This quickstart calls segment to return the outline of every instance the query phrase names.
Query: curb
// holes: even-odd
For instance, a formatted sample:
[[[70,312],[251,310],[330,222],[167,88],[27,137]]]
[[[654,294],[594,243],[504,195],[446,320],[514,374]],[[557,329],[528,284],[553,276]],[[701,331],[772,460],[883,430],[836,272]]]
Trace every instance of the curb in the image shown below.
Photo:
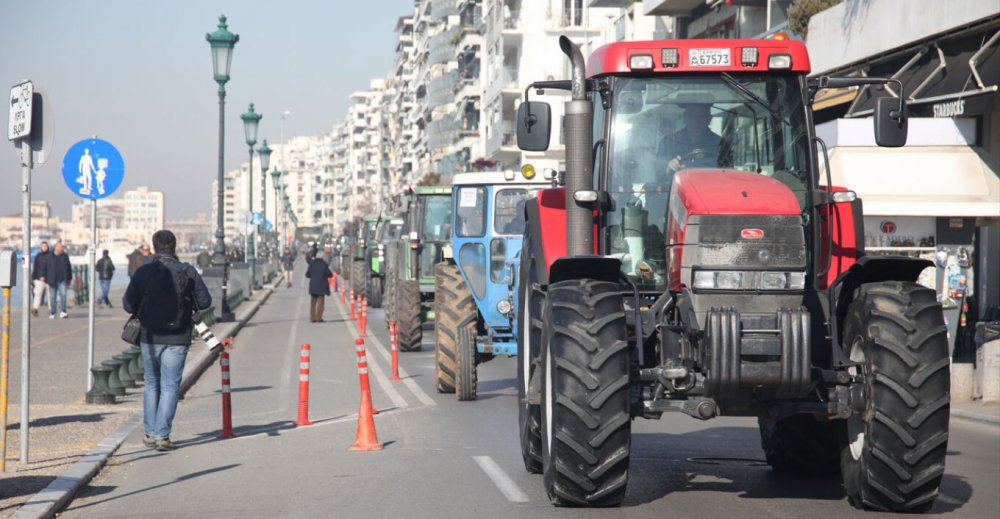
[[[998,416],[959,409],[952,407],[950,413],[952,416],[961,418],[967,420],[996,425],[1000,425],[1000,416]]]
[[[113,432],[102,440],[82,458],[76,462],[18,509],[9,519],[18,519],[51,518],[70,502],[74,495],[95,476],[124,441],[142,422],[142,413],[134,413]],[[214,362],[218,355],[217,351],[203,349],[191,363],[186,365],[178,391],[181,396],[195,383],[203,372]],[[250,308],[244,316],[222,326],[216,335],[222,337],[230,337],[237,334],[240,329],[245,326],[274,291],[274,286],[266,287],[260,290],[262,296],[251,304]]]

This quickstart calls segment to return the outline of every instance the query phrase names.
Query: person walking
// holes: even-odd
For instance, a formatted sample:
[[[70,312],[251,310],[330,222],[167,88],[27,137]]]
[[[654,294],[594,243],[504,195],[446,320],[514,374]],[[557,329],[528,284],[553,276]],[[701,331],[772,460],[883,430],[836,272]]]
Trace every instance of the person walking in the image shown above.
[[[286,288],[290,288],[292,285],[295,255],[293,251],[288,250],[282,259],[282,263],[286,284]]]
[[[205,269],[211,266],[211,256],[207,250],[208,249],[203,248],[197,256],[196,259],[196,264],[199,270],[199,273],[204,273]]]
[[[311,297],[310,306],[310,322],[323,322],[323,314],[325,306],[325,297],[330,295],[330,291],[328,279],[333,275],[327,263],[324,258],[324,254],[320,251],[309,263],[306,273],[306,278],[310,279],[308,289]]]
[[[123,307],[125,311],[138,316],[141,324],[140,344],[144,365],[144,390],[143,403],[144,445],[160,451],[170,451],[177,447],[169,440],[178,401],[178,390],[186,357],[191,343],[194,311],[211,306],[212,298],[202,279],[193,266],[179,261],[176,255],[176,238],[170,230],[159,230],[152,236],[155,253],[151,262],[138,268],[132,277],[123,297]]]
[[[46,276],[44,267],[51,254],[48,243],[45,241],[40,242],[40,251],[36,256],[33,263],[32,272],[33,297],[32,306],[32,315],[38,316],[40,307],[44,298],[47,289]]]
[[[109,251],[105,249],[100,260],[97,261],[95,268],[101,288],[102,294],[100,298],[97,302],[97,305],[104,304],[109,308],[113,308],[108,296],[112,277],[115,270],[114,264],[109,255]]]
[[[68,285],[72,278],[72,269],[68,254],[65,254],[62,243],[56,243],[53,252],[43,263],[43,271],[45,275],[45,281],[48,285],[49,299],[50,319],[56,318],[57,302],[59,303],[59,317],[63,319],[67,318],[67,299]]]

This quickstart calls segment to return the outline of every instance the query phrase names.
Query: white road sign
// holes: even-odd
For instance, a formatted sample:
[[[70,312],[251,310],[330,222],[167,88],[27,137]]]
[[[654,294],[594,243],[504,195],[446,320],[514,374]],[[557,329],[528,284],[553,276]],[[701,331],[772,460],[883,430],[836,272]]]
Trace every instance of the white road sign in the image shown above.
[[[31,80],[14,86],[10,90],[10,105],[8,131],[8,140],[16,140],[28,137],[31,133],[33,86]]]

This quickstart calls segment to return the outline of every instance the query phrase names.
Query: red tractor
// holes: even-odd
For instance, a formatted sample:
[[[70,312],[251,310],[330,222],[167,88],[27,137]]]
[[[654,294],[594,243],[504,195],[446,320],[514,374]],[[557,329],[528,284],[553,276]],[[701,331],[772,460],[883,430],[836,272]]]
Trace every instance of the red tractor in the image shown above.
[[[529,91],[569,90],[563,122],[566,169],[559,187],[543,190],[527,204],[518,298],[519,418],[522,455],[528,472],[541,472],[550,501],[563,506],[616,506],[627,493],[631,420],[675,412],[706,420],[721,415],[758,417],[762,445],[773,471],[784,473],[842,473],[845,492],[853,506],[888,511],[923,511],[931,508],[943,476],[949,421],[949,362],[945,325],[935,292],[914,282],[930,262],[912,258],[865,255],[861,200],[852,191],[831,185],[824,144],[815,136],[811,100],[818,89],[896,83],[874,110],[875,139],[881,146],[903,146],[907,125],[902,84],[889,78],[808,78],[809,58],[802,43],[778,39],[618,42],[596,49],[586,66],[580,50],[564,36],[559,43],[572,64],[572,79],[531,84],[518,111],[518,146],[527,151],[547,150],[551,123],[550,106],[526,99]]]

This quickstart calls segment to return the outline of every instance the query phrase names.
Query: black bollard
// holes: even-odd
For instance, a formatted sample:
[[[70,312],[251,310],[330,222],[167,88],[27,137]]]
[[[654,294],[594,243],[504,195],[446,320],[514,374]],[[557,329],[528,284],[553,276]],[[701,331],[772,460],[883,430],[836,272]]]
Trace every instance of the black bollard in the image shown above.
[[[111,370],[108,380],[108,387],[113,394],[119,396],[124,396],[126,393],[126,389],[119,377],[119,372],[123,361],[113,358],[103,362],[101,364]]]
[[[109,377],[112,372],[111,368],[100,366],[96,366],[91,369],[94,378],[94,382],[91,389],[86,395],[86,403],[91,404],[112,404],[116,403],[115,394],[109,389]]]
[[[132,361],[129,367],[130,373],[136,381],[137,383],[143,381],[144,371],[144,362],[141,353],[141,348],[138,346],[132,346],[126,351],[132,355]]]
[[[112,357],[121,361],[122,363],[119,368],[118,377],[124,387],[128,388],[133,388],[137,387],[134,377],[129,372],[129,367],[131,360],[131,356],[126,353],[122,353]]]

